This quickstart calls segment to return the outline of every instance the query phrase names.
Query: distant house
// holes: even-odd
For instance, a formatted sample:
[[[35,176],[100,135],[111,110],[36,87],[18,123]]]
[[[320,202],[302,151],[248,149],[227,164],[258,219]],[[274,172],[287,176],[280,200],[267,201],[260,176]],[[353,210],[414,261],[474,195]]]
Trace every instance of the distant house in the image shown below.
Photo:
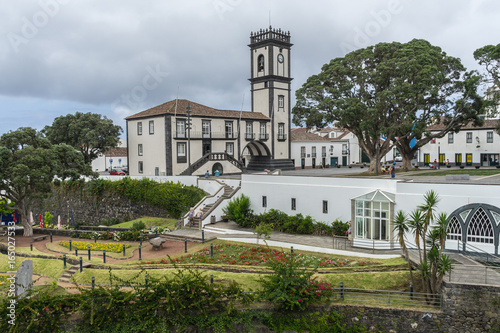
[[[127,148],[125,145],[120,147],[112,148],[108,150],[103,154],[96,159],[97,160],[92,161],[92,167],[93,171],[100,172],[107,171],[112,168],[117,168],[128,167]]]
[[[500,148],[500,136],[495,130],[499,123],[499,119],[486,119],[483,126],[474,126],[470,123],[465,126],[457,133],[450,132],[442,138],[435,139],[420,149],[418,155],[418,160],[420,165],[428,165],[436,160],[444,166],[448,160],[451,165],[462,166],[495,166],[499,164]],[[437,131],[443,128],[444,124],[437,124],[429,127],[430,132]]]

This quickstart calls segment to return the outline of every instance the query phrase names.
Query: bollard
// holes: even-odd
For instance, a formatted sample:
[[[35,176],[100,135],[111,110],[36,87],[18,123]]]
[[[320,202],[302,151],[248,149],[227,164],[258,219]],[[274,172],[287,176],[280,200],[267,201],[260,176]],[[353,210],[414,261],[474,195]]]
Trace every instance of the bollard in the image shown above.
[[[155,232],[156,236],[157,238],[158,236],[158,230],[157,228]]]
[[[187,253],[187,239],[186,237],[184,241],[185,245],[185,253]]]
[[[88,247],[88,259],[90,262],[91,258],[91,249],[89,245]]]
[[[103,250],[103,263],[106,263],[106,250]]]
[[[69,249],[71,252],[72,248],[72,240],[69,240]]]
[[[97,240],[97,234],[94,234],[94,241],[96,244]]]
[[[148,282],[148,274],[145,274],[145,285],[147,288]]]
[[[139,249],[139,260],[142,260],[141,251],[141,247],[139,247],[138,251]]]
[[[78,250],[79,249],[75,248],[75,256],[78,257]]]
[[[63,254],[63,259],[64,269],[66,269],[66,254]]]
[[[210,274],[210,284],[213,284],[213,274]]]
[[[30,251],[33,251],[33,244],[34,243],[30,242]]]
[[[344,299],[344,288],[343,281],[341,281],[340,284],[340,295],[342,302]]]
[[[82,273],[83,270],[82,257],[79,258],[80,269],[80,273]]]
[[[213,243],[211,243],[210,246],[210,256],[212,259],[213,255]]]
[[[92,285],[92,290],[94,290],[95,286],[95,276],[93,276],[91,277]]]
[[[53,241],[52,236],[52,232],[50,232],[50,240],[51,244]]]
[[[413,285],[411,281],[410,284],[410,299],[413,299]]]
[[[127,255],[125,254],[126,252],[125,244],[123,244],[123,256]]]
[[[291,255],[293,255],[293,246],[291,246]]]
[[[204,245],[204,230],[202,230],[202,242]]]

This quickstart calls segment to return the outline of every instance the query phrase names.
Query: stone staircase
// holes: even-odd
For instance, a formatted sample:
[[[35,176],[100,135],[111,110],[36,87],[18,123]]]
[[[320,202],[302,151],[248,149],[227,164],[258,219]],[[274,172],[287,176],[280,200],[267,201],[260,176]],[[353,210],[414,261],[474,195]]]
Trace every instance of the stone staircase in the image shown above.
[[[60,282],[68,283],[72,282],[70,280],[73,275],[77,272],[79,271],[80,266],[79,264],[71,266],[67,271],[64,272],[62,276],[58,278],[59,283]],[[92,264],[89,262],[85,262],[87,263],[83,263],[82,266],[83,268],[90,267]]]
[[[223,184],[223,187],[224,191],[222,195],[218,200],[218,201],[212,204],[208,204],[203,207],[202,212],[202,218],[199,218],[195,217],[193,222],[185,226],[187,228],[197,229],[201,229],[201,221],[207,217],[213,209],[215,207],[222,201],[230,198],[232,191],[233,193],[233,188],[227,185],[228,184]]]

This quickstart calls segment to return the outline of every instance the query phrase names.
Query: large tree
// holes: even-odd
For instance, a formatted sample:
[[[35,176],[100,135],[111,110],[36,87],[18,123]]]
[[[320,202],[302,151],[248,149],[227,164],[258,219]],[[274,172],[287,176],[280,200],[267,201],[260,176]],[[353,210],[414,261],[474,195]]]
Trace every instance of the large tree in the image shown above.
[[[44,131],[48,139],[54,144],[64,143],[78,149],[83,155],[86,163],[89,164],[101,154],[110,148],[116,147],[119,142],[119,136],[122,131],[121,127],[113,124],[112,120],[99,114],[76,112],[74,115],[70,114],[56,118],[51,126],[45,126]]]
[[[487,45],[474,51],[474,58],[478,61],[480,65],[484,66],[486,71],[485,80],[488,89],[486,93],[486,101],[490,103],[487,107],[491,116],[495,116],[498,114],[500,106],[500,44],[495,45]],[[500,122],[496,130],[500,135]]]
[[[39,132],[31,128],[22,128],[5,134],[0,137],[0,204],[6,209],[20,211],[20,222],[24,229],[24,235],[29,236],[33,235],[32,226],[28,219],[32,207],[33,201],[46,195],[51,192],[51,184],[55,176],[62,178],[79,178],[81,173],[90,174],[90,167],[84,163],[83,155],[72,147],[64,144],[53,145]]]
[[[297,103],[293,111],[295,124],[320,127],[336,122],[337,126],[350,130],[357,136],[361,147],[371,160],[370,171],[375,171],[378,162],[391,148],[391,142],[397,146],[404,159],[404,165],[408,168],[416,150],[436,137],[443,137],[448,131],[457,131],[462,125],[472,121],[479,123],[478,113],[482,106],[482,101],[476,93],[479,76],[467,72],[458,58],[448,56],[439,48],[424,40],[415,39],[407,43],[382,43],[352,52],[341,58],[334,59],[328,64],[324,65],[320,74],[312,76],[296,93]],[[444,129],[438,132],[427,131],[428,126],[441,122],[445,124]],[[410,142],[416,138],[416,144],[410,149]],[[390,140],[380,141],[381,136]]]

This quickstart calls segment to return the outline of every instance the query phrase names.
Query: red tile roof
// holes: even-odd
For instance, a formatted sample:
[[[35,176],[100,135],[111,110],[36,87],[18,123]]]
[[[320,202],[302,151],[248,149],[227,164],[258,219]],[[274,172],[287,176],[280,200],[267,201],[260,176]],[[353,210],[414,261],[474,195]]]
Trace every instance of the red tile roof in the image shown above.
[[[169,114],[170,115],[178,114],[179,116],[186,115],[186,110],[189,102],[192,111],[191,116],[198,117],[210,117],[239,119],[239,118],[247,120],[270,120],[270,118],[261,113],[257,112],[226,110],[222,110],[216,109],[190,101],[183,99],[173,100],[149,109],[130,116],[125,118],[126,120],[130,120],[151,117]]]
[[[461,128],[461,130],[476,129],[494,129],[498,127],[499,125],[499,119],[487,119],[489,120],[485,120],[483,126],[473,126],[473,123],[471,122]],[[433,131],[439,131],[444,129],[445,127],[443,123],[441,121],[441,123],[429,126],[428,125],[428,130]]]

